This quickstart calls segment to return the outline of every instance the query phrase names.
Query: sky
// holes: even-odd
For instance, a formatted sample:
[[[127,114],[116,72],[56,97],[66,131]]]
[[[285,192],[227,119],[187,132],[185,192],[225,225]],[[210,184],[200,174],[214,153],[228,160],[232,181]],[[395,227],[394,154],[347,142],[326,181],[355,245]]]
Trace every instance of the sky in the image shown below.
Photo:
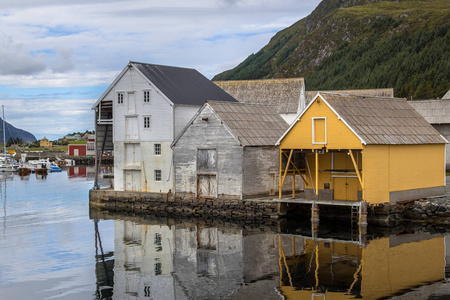
[[[39,139],[44,136],[55,139],[69,133],[94,129],[94,114],[91,107],[130,61],[194,68],[210,79],[216,74],[234,67],[267,44],[274,34],[310,14],[320,1],[316,0],[303,1],[295,0],[163,0],[1,0],[0,27],[0,104],[4,106],[5,120],[17,127],[31,132]]]

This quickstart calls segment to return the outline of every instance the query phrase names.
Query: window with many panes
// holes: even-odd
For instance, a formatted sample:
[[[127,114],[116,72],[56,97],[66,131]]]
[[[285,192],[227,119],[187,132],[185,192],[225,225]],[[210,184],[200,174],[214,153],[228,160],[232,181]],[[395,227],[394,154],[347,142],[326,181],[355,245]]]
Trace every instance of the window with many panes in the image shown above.
[[[144,92],[143,90],[144,96],[144,103],[150,103],[150,92],[149,90],[145,90]]]
[[[154,170],[154,173],[155,181],[161,181],[162,179],[162,171],[160,170]]]
[[[144,123],[144,129],[150,129],[150,118],[151,120],[150,116],[145,116],[143,117]]]
[[[119,104],[123,104],[124,98],[124,94],[123,92],[119,92],[118,94],[117,92],[117,103]]]
[[[154,144],[154,154],[157,155],[161,155],[161,144]]]

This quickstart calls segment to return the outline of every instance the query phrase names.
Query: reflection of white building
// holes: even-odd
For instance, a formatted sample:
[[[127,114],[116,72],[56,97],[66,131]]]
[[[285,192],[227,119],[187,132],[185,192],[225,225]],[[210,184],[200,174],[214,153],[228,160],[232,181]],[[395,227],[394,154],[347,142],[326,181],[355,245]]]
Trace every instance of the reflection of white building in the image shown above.
[[[136,223],[127,221],[115,221],[115,255],[114,278],[114,294],[113,299],[174,299],[174,280],[171,274],[173,270],[173,230],[167,226],[151,225],[140,225]]]

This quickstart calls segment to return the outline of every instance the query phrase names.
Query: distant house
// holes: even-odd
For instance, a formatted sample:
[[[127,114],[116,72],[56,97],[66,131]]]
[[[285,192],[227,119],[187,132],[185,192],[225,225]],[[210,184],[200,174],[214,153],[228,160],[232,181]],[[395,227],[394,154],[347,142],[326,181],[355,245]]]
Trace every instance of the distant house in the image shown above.
[[[88,134],[86,138],[86,155],[89,156],[95,156],[95,134]]]
[[[323,200],[364,200],[371,204],[396,202],[445,194],[445,147],[448,142],[404,99],[344,95],[321,92],[317,94],[305,110],[278,141],[283,160],[280,175],[283,181],[288,174],[301,174],[305,181],[305,196],[312,199]]]
[[[114,189],[118,191],[139,191],[163,193],[173,191],[173,157],[170,145],[178,134],[207,100],[217,100],[233,102],[238,102],[236,100],[194,69],[158,65],[135,62],[130,62],[93,106],[96,113],[96,151],[114,150]]]
[[[71,156],[87,156],[87,149],[86,144],[69,144],[68,147],[68,155]]]
[[[40,140],[40,147],[49,148],[53,147],[52,146],[52,142],[50,141],[45,137],[44,138]]]
[[[276,107],[266,105],[213,101],[208,101],[199,111],[175,140],[173,145],[175,180],[175,195],[186,194],[192,196],[205,197],[242,199],[250,196],[263,195],[274,195],[278,187],[278,150],[275,143],[289,126],[277,113]]]
[[[79,134],[74,134],[72,135],[68,135],[64,136],[64,140],[67,141],[77,141],[81,140],[81,135]]]
[[[249,80],[214,81],[214,83],[231,95],[237,100],[242,103],[250,103],[257,104],[274,105],[278,113],[289,125],[295,118],[306,106],[306,95],[304,79],[302,78],[288,78],[286,79],[273,79]]]

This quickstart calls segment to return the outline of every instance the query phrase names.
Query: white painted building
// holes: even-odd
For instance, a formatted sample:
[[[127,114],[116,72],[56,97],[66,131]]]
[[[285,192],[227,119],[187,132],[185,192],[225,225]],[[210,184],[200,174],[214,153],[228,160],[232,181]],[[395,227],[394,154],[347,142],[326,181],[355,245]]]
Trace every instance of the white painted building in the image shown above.
[[[96,151],[114,150],[114,189],[118,191],[137,191],[165,193],[173,191],[173,156],[170,146],[174,139],[207,100],[216,100],[237,102],[236,100],[194,69],[130,62],[93,106],[96,112],[96,132],[97,138]]]

